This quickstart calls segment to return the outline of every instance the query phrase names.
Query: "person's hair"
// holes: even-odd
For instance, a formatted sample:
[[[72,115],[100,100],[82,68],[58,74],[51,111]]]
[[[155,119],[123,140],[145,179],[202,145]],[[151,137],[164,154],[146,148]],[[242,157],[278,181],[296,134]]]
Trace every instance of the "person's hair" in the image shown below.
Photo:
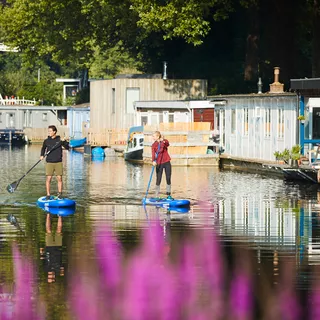
[[[160,131],[156,131],[153,133],[159,137],[157,138],[161,138],[161,134]]]
[[[51,129],[55,132],[57,132],[57,130],[56,126],[52,125],[51,125],[47,127],[49,128],[47,129]]]

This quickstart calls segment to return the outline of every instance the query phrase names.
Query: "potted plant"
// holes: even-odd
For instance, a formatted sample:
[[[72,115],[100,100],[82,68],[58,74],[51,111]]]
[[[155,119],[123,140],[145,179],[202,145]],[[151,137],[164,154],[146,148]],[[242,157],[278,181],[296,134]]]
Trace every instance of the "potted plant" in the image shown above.
[[[286,148],[282,153],[283,158],[284,162],[288,164],[289,162],[290,157],[290,153],[289,149]]]
[[[291,161],[290,165],[294,167],[296,167],[298,166],[298,162],[300,158],[301,154],[301,149],[303,148],[299,145],[293,145],[290,152],[290,157]]]
[[[304,123],[306,118],[305,117],[304,115],[300,115],[296,118],[302,123]]]
[[[292,154],[291,155],[291,160],[292,158],[291,166],[296,167],[298,167],[298,161],[300,158],[300,154],[298,153],[294,153]]]
[[[279,151],[275,151],[274,154],[275,157],[277,162],[280,162],[278,161],[282,160],[282,153]]]

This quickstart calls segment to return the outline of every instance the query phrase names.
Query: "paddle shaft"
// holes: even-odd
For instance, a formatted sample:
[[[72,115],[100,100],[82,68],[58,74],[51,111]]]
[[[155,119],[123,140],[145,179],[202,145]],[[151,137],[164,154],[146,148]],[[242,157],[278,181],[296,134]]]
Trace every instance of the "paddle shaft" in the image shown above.
[[[148,193],[151,183],[154,170],[155,166],[153,165],[151,173],[149,180],[149,182],[147,188],[146,194],[145,196],[145,200],[147,197]],[[154,161],[156,161],[160,150],[160,143],[159,141],[158,148],[158,152],[156,152],[155,159]]]
[[[61,141],[57,142],[56,144],[51,150],[47,151],[43,157],[43,159],[39,159],[24,175],[18,180],[17,181],[19,182],[33,169],[46,157],[49,153],[55,149],[57,148],[55,147],[59,146],[57,145],[61,143]]]

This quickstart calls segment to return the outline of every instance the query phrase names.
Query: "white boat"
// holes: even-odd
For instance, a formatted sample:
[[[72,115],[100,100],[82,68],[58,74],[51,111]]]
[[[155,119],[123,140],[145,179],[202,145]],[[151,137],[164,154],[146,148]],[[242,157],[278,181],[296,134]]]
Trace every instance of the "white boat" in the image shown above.
[[[140,127],[134,127],[130,128],[128,136],[127,145],[126,149],[124,152],[124,158],[126,161],[130,161],[137,162],[143,161],[143,151],[144,141],[143,126],[138,126]]]

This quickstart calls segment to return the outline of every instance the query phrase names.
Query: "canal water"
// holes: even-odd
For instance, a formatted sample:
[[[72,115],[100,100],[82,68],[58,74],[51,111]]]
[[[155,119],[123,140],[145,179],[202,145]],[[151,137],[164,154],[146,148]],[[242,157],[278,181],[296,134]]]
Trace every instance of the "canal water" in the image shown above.
[[[275,285],[281,281],[281,271],[286,269],[290,265],[294,265],[295,278],[294,286],[297,293],[303,297],[308,294],[311,284],[320,278],[317,267],[320,263],[320,190],[314,185],[301,185],[258,174],[224,171],[207,167],[173,167],[172,182],[173,198],[189,199],[192,205],[188,211],[169,211],[163,208],[143,207],[140,202],[145,195],[151,172],[151,166],[126,163],[121,156],[94,161],[88,156],[76,151],[64,151],[64,196],[75,200],[77,204],[75,213],[58,220],[57,216],[52,215],[49,221],[45,212],[36,206],[36,200],[45,194],[44,163],[40,163],[23,179],[15,192],[11,194],[6,191],[6,186],[21,177],[39,158],[40,146],[33,145],[20,148],[1,147],[0,186],[0,293],[13,292],[14,282],[12,251],[12,244],[16,243],[20,251],[29,258],[36,268],[39,295],[44,304],[47,319],[69,319],[68,311],[69,307],[66,298],[71,275],[77,270],[75,264],[87,264],[99,258],[90,244],[95,230],[105,226],[110,226],[125,250],[129,254],[139,245],[142,231],[159,220],[164,235],[173,247],[183,235],[199,230],[215,230],[228,262],[236,266],[241,259],[236,250],[246,250],[254,262],[251,272],[255,274],[264,274],[265,279],[256,286],[264,286],[263,281]],[[54,234],[60,226],[63,232],[56,239],[61,255],[52,262],[56,271],[54,275],[50,272],[45,254],[48,243],[48,227]],[[56,181],[52,180],[52,193],[57,191]],[[153,194],[155,178],[148,193]],[[161,190],[165,193],[165,180]]]

